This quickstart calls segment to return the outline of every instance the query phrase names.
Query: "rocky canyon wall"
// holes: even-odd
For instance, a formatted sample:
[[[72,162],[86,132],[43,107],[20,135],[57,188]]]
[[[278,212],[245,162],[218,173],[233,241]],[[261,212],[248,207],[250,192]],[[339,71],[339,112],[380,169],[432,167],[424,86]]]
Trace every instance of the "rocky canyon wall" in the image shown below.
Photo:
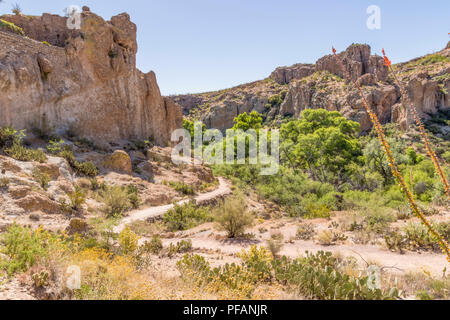
[[[167,145],[173,130],[182,126],[181,108],[168,98],[162,97],[153,71],[145,74],[136,68],[137,43],[136,38],[137,28],[126,13],[113,17],[108,21],[93,13],[87,7],[83,8],[81,30],[69,30],[66,26],[66,18],[47,14],[40,17],[9,15],[0,18],[12,22],[23,29],[28,38],[0,29],[0,127],[9,125],[19,129],[28,129],[48,127],[60,132],[70,129],[80,136],[98,142],[115,142],[128,139],[153,139],[156,144]]]

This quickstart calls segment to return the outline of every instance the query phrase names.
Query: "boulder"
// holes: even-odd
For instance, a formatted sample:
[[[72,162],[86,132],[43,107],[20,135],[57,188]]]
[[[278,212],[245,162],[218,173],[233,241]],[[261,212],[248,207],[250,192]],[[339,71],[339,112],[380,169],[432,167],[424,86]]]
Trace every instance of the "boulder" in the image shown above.
[[[106,156],[103,161],[102,165],[105,169],[109,169],[115,172],[129,174],[127,175],[132,175],[132,164],[130,156],[124,151],[120,150],[116,150],[113,154],[109,155]]]
[[[57,214],[61,213],[61,208],[60,204],[50,199],[44,195],[40,193],[34,192],[30,192],[24,197],[15,201],[15,204],[19,207],[27,211],[28,212],[41,211],[48,214]]]

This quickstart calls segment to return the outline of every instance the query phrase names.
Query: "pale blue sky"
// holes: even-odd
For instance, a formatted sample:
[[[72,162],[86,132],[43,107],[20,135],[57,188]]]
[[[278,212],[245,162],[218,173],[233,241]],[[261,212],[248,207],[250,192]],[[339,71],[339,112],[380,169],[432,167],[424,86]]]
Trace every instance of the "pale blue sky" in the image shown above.
[[[123,1],[105,0],[85,1],[71,0],[5,0],[0,6],[0,12],[10,12],[13,3],[17,2],[25,14],[40,14],[44,12],[63,14],[64,8],[70,5],[87,5],[94,12],[108,19],[113,15],[127,11],[138,26],[138,67],[144,72],[155,70],[163,94],[190,93],[221,89],[267,77],[277,67],[301,62],[313,63],[322,56],[330,53],[332,44],[340,51],[353,43],[366,43],[372,46],[373,52],[380,53],[383,46],[394,62],[399,62],[442,49],[449,39],[450,25],[450,1],[446,0],[284,0],[135,0]],[[381,30],[369,30],[366,26],[367,15],[366,10],[369,5],[378,5],[381,9]]]

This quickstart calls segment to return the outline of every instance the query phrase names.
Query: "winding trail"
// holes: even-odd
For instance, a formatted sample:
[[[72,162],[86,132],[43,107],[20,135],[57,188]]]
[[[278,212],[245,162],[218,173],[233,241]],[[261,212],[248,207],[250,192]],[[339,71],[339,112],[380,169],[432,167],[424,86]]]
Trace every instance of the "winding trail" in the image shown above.
[[[114,228],[114,232],[119,233],[128,225],[134,222],[139,221],[144,221],[151,218],[156,218],[160,217],[170,210],[174,208],[174,204],[164,205],[165,206],[151,207],[146,209],[133,212],[127,217],[121,220],[120,224]],[[229,183],[223,178],[218,178],[219,182],[219,186],[216,190],[206,193],[201,194],[195,197],[197,204],[201,204],[205,202],[209,201],[228,195],[232,193]],[[177,202],[178,205],[183,205],[192,200],[190,199],[187,199]]]

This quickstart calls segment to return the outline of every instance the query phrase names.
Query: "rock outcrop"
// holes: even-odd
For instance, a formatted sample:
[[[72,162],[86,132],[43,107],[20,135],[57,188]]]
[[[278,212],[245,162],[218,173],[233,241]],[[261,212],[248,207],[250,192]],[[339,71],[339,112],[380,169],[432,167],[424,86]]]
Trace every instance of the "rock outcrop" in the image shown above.
[[[362,76],[368,74],[373,75],[377,81],[386,81],[388,73],[388,71],[384,64],[383,58],[379,56],[372,56],[370,46],[362,44],[353,44],[345,51],[339,54],[347,70],[354,80],[358,80]],[[298,64],[288,67],[281,67],[276,69],[271,75],[274,80],[280,84],[288,84],[294,80],[300,80],[309,76],[318,71],[326,71],[344,78],[344,72],[333,56],[334,55],[328,55],[318,60],[315,65],[311,64]]]
[[[288,116],[298,117],[305,108],[322,108],[340,111],[345,117],[360,122],[362,131],[370,130],[372,125],[363,105],[359,92],[349,85],[350,80],[358,81],[363,87],[365,97],[379,117],[382,123],[397,122],[403,129],[413,122],[412,117],[402,105],[400,90],[388,77],[388,71],[381,56],[371,55],[370,45],[354,44],[339,54],[351,79],[345,79],[345,74],[334,55],[329,55],[321,58],[314,64],[297,64],[293,66],[277,68],[268,79],[226,90],[210,93],[173,97],[192,117],[203,121],[207,127],[224,130],[233,126],[233,119],[242,112],[257,111],[264,114],[267,120]],[[450,76],[450,49],[447,48],[438,53],[438,59],[419,58],[403,64],[398,65],[399,76],[417,110],[424,119],[440,110],[450,109],[449,96]],[[276,94],[285,99],[280,105],[268,104],[270,97]],[[204,107],[193,106],[200,102]]]
[[[305,78],[315,72],[315,66],[310,64],[298,64],[288,67],[279,67],[271,74],[271,78],[275,80],[278,84],[289,84],[292,80]]]
[[[120,14],[107,21],[84,7],[82,18],[81,30],[69,30],[66,25],[68,18],[45,14],[41,17],[14,15],[0,17],[22,28],[29,38],[8,32],[0,31],[0,120],[0,126],[11,125],[18,129],[51,128],[59,133],[69,129],[82,137],[98,142],[114,142],[127,139],[152,139],[157,145],[167,145],[173,130],[182,126],[181,108],[168,98],[162,97],[153,71],[145,74],[136,69],[137,42],[136,37],[136,25],[130,21],[129,15],[125,13]]]

